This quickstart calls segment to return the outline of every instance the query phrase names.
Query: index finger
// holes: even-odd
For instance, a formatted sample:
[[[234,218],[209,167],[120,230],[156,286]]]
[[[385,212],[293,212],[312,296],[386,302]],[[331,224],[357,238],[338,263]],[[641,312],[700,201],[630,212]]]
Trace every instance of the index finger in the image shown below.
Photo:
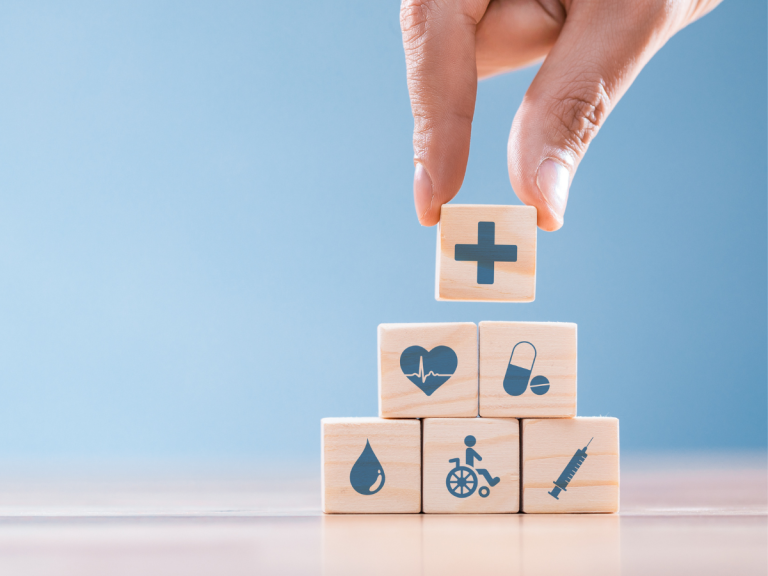
[[[477,24],[485,11],[488,1],[472,2],[450,2],[435,0],[403,0],[401,7],[401,25],[407,66],[408,84],[414,120],[414,199],[418,218],[422,225],[433,226],[439,221],[441,206],[456,195],[462,184],[467,164],[477,85],[477,73],[475,55],[475,32]]]

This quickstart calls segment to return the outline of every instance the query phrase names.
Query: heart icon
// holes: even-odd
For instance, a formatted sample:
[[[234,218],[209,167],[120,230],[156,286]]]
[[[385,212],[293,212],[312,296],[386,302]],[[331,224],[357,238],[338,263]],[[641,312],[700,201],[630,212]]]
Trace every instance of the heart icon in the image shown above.
[[[411,346],[402,352],[400,360],[401,368],[405,376],[428,396],[430,396],[453,375],[457,367],[458,361],[456,354],[450,347],[440,345],[429,351],[419,346]]]

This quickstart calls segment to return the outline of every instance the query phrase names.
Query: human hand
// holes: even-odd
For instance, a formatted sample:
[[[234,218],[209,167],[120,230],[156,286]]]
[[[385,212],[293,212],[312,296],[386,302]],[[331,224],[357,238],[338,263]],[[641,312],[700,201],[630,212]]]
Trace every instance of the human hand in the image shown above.
[[[401,0],[401,24],[408,71],[408,83],[414,119],[414,200],[420,222],[427,227],[438,223],[442,204],[450,201],[460,189],[466,170],[478,79],[524,67],[546,57],[514,118],[508,144],[508,166],[511,184],[521,201],[538,209],[538,226],[550,232],[562,227],[570,183],[590,143],[609,114],[650,58],[679,30],[712,10],[721,0]]]

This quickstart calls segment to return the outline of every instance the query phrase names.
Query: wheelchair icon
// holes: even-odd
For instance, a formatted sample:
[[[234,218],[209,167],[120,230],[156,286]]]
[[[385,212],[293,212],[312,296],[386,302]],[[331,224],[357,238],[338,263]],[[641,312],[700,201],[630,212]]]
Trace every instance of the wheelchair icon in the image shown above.
[[[465,438],[467,466],[462,466],[460,458],[449,459],[449,462],[455,464],[454,468],[450,470],[446,478],[446,486],[450,494],[459,498],[465,498],[469,497],[477,491],[482,498],[486,498],[490,493],[490,488],[487,486],[483,486],[478,489],[478,473],[482,475],[491,487],[499,483],[501,479],[492,477],[488,471],[484,469],[473,469],[475,459],[482,460],[480,456],[473,448],[477,440],[471,435]]]
[[[460,458],[448,460],[452,463],[455,463],[455,467],[448,474],[446,480],[446,486],[451,494],[459,498],[466,498],[472,495],[476,491],[478,483],[478,479],[477,475],[473,469],[466,466],[460,466]],[[486,486],[482,486],[477,493],[484,498],[489,495],[490,489]]]

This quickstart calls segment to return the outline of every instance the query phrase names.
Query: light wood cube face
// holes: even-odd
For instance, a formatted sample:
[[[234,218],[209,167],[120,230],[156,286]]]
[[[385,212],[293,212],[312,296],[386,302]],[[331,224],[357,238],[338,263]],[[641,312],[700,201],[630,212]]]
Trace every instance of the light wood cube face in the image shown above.
[[[514,419],[475,418],[471,419],[429,418],[423,421],[423,512],[428,513],[517,513],[519,508],[519,421]]]
[[[326,418],[321,421],[322,449],[322,482],[323,512],[328,513],[419,513],[421,506],[421,424],[419,420],[385,420],[377,418]]]
[[[522,511],[526,513],[608,513],[617,512],[619,508],[619,422],[617,418],[603,417],[565,419],[534,419],[522,421]]]
[[[480,402],[479,412],[482,417],[552,418],[570,418],[576,416],[577,402],[577,325],[572,323],[526,322],[480,322]]]
[[[436,300],[473,301],[530,302],[535,299],[536,266],[537,213],[534,207],[520,206],[467,205],[446,204],[441,207],[441,216],[437,231]]]
[[[379,366],[379,416],[386,418],[445,417],[476,417],[478,412],[477,326],[473,323],[424,323],[420,324],[381,324],[378,328]]]

